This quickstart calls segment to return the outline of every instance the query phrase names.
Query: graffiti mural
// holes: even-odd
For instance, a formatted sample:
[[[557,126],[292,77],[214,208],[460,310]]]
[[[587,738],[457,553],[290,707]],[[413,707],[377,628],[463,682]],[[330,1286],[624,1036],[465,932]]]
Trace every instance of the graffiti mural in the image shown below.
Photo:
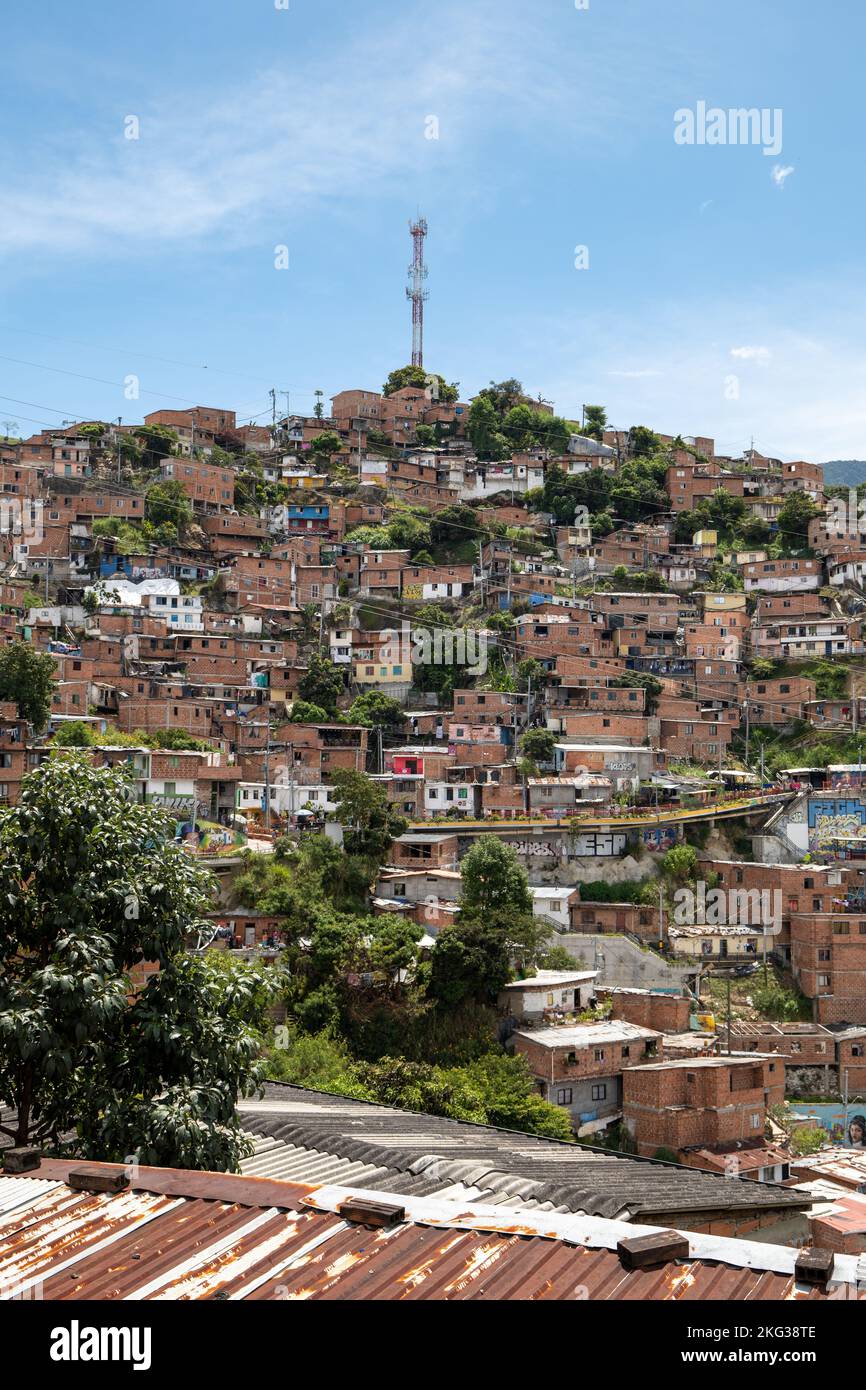
[[[841,796],[837,798],[822,796],[821,800],[809,799],[809,848],[812,852],[833,853],[837,850],[839,837],[858,837],[866,833],[866,806],[858,796]]]
[[[678,843],[676,827],[661,827],[642,831],[641,835],[642,843],[645,849],[651,852],[665,852],[673,847]]]
[[[809,849],[813,852],[834,852],[838,837],[862,836],[866,831],[866,807],[860,797],[852,798],[823,798],[809,801],[808,825],[809,829]]]
[[[850,1102],[847,1108],[840,1104],[805,1104],[798,1102],[792,1102],[792,1108],[796,1116],[810,1119],[817,1122],[826,1132],[831,1141],[840,1146],[861,1150],[866,1150],[866,1103],[861,1100]]]

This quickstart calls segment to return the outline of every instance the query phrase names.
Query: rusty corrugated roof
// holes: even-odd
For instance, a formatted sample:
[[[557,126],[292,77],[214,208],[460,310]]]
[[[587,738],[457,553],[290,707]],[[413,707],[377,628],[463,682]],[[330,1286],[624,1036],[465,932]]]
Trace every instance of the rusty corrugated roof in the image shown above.
[[[827,1296],[819,1289],[794,1284],[796,1251],[687,1233],[690,1259],[643,1271],[625,1271],[616,1253],[616,1240],[648,1229],[574,1214],[508,1212],[501,1208],[388,1194],[388,1200],[405,1208],[405,1217],[390,1228],[375,1229],[343,1219],[336,1209],[352,1189],[310,1186],[237,1176],[158,1169],[138,1169],[128,1189],[115,1195],[74,1191],[65,1180],[77,1164],[46,1159],[32,1177],[0,1177],[0,1300],[38,1295],[47,1300],[302,1300],[306,1299],[443,1300],[589,1300],[818,1299]],[[837,1256],[837,1291],[856,1299],[856,1259]],[[94,1165],[109,1172],[124,1171],[113,1165]]]

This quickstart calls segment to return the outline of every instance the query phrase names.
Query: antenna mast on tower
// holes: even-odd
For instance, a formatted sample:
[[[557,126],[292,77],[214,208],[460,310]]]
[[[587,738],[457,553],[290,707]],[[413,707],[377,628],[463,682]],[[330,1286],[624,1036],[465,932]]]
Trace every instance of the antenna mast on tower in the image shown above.
[[[411,282],[406,291],[407,298],[412,302],[412,366],[423,367],[423,335],[424,303],[429,297],[428,291],[424,288],[424,282],[429,274],[424,261],[424,243],[428,229],[426,220],[420,217],[417,222],[410,222],[410,231],[413,242],[413,261],[409,268]]]

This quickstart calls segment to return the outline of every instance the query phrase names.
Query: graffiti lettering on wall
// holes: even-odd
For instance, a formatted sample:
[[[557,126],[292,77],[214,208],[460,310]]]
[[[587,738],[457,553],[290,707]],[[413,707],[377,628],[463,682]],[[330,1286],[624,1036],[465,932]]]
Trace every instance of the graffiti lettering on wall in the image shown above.
[[[809,846],[811,851],[831,851],[839,837],[862,837],[866,824],[866,805],[858,798],[810,800],[808,817],[809,831]]]
[[[148,799],[150,804],[175,813],[179,818],[192,819],[194,816],[204,818],[208,816],[210,809],[209,803],[197,801],[193,796],[170,796],[158,793],[151,793]]]
[[[626,847],[627,839],[626,835],[621,833],[588,832],[566,839],[551,840],[547,839],[527,839],[510,842],[516,853],[520,856],[533,859],[554,858],[611,857],[623,853]]]

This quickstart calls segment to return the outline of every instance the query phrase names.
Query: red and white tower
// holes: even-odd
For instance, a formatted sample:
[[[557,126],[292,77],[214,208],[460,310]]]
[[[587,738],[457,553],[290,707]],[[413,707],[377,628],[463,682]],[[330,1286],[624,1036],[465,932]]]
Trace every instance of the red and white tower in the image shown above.
[[[422,217],[416,222],[409,224],[413,243],[413,261],[409,268],[410,284],[406,290],[407,297],[412,303],[412,366],[423,367],[423,339],[424,305],[429,296],[423,284],[429,274],[424,261],[424,243],[428,229],[426,220]]]

